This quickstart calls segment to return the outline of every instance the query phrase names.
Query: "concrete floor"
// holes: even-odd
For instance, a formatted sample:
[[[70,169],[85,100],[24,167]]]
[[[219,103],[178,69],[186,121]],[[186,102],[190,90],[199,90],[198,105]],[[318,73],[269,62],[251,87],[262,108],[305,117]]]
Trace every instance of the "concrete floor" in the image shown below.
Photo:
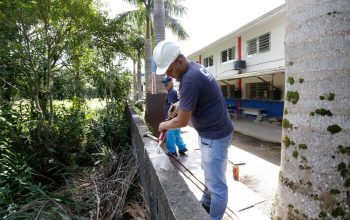
[[[276,162],[272,163],[256,155],[236,146],[232,145],[229,149],[229,159],[227,175],[227,179],[229,187],[229,201],[228,208],[233,211],[236,216],[231,217],[226,217],[226,219],[269,219],[275,194],[277,188],[279,167]],[[234,120],[235,127],[235,131],[262,140],[273,142],[280,142],[281,132],[281,127],[262,124],[255,122],[251,119],[241,118]],[[200,181],[204,182],[203,172],[200,168],[200,152],[198,142],[198,134],[192,127],[188,126],[181,129],[183,137],[189,149],[188,155],[177,159],[188,168]],[[246,163],[240,167],[240,181],[238,182],[233,180],[232,167],[231,162],[236,163]],[[190,181],[188,177],[179,171],[199,201],[202,191]]]
[[[237,132],[265,141],[277,143],[281,143],[282,130],[281,126],[272,125],[268,125],[261,122],[255,122],[253,118],[249,118],[241,117],[237,119],[232,119],[234,123],[234,130]]]

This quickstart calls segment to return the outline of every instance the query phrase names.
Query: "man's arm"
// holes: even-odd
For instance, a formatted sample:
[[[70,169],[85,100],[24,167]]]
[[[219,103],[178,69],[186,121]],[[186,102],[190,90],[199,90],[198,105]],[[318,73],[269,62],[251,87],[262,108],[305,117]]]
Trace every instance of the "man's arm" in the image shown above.
[[[192,113],[192,111],[186,111],[178,110],[178,113],[177,117],[174,118],[168,121],[167,121],[160,123],[159,127],[159,131],[175,129],[176,128],[186,127],[189,121]]]

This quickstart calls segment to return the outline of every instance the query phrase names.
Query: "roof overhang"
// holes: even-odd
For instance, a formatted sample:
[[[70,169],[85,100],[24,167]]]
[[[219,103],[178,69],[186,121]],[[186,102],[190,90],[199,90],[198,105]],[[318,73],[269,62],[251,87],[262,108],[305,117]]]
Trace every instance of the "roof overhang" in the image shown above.
[[[285,69],[285,68],[280,67],[282,68],[270,69],[262,71],[249,72],[240,74],[234,74],[227,76],[219,77],[221,76],[217,77],[216,78],[217,81],[226,80],[232,80],[239,79],[243,78],[256,77],[264,75],[271,75],[280,73],[284,73]]]

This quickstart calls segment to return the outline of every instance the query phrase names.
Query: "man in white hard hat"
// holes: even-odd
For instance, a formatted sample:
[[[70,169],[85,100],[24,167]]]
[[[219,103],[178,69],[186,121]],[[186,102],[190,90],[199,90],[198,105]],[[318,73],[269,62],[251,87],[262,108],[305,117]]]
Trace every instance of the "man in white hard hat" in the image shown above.
[[[199,64],[187,60],[185,56],[181,53],[180,49],[175,43],[168,41],[162,41],[154,48],[153,57],[157,66],[156,75],[165,74],[180,81],[179,92],[180,102],[177,108],[177,116],[171,120],[160,123],[159,127],[159,131],[168,130],[187,126],[190,119],[199,136],[199,141],[201,152],[201,166],[204,171],[205,179],[206,191],[203,195],[201,201],[204,208],[210,213],[211,219],[217,220],[222,219],[228,202],[228,189],[226,181],[227,158],[228,150],[232,140],[233,130],[233,124],[229,116],[223,96],[219,87],[212,74]]]

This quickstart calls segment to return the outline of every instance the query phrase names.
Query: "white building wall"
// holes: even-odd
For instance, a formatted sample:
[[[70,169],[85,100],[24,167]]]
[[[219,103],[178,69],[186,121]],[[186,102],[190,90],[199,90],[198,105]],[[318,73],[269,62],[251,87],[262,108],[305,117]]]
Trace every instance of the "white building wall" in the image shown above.
[[[242,34],[242,41],[243,46],[242,48],[243,60],[246,60],[247,65],[247,69],[242,72],[254,72],[267,70],[269,69],[284,68],[285,64],[284,48],[284,44],[285,26],[286,26],[285,19],[285,15],[281,13],[261,23],[253,26],[246,30]],[[270,32],[270,51],[263,53],[259,53],[252,56],[247,56],[247,41],[258,36]]]
[[[279,69],[280,72],[285,67],[284,44],[285,26],[286,28],[285,15],[285,8],[284,6],[272,13],[271,12],[236,31],[226,36],[190,55],[188,58],[193,61],[197,61],[201,55],[201,59],[202,65],[205,58],[212,55],[214,56],[213,66],[206,69],[213,73],[217,80],[229,79],[231,77],[239,73],[233,69],[233,60],[221,64],[221,51],[235,46],[235,61],[238,57],[238,36],[241,36],[242,56],[242,60],[245,60],[247,64],[247,68],[241,71],[243,73],[247,73],[262,72],[270,70]],[[249,57],[247,57],[247,41],[258,36],[270,32],[270,51],[263,53],[259,53]]]

